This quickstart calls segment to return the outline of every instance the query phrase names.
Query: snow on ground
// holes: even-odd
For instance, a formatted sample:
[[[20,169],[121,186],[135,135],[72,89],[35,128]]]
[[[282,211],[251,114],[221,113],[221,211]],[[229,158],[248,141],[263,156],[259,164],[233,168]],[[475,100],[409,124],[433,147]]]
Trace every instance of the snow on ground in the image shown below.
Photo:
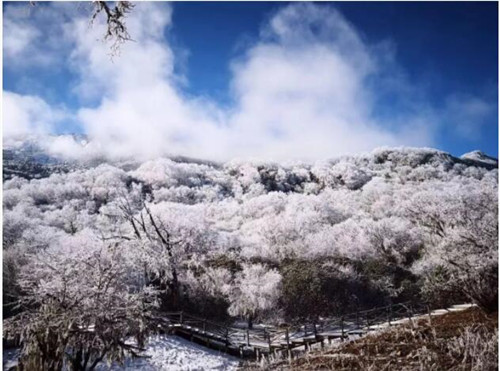
[[[173,371],[179,371],[230,370],[236,370],[240,361],[238,358],[210,349],[175,336],[163,336],[159,335],[151,337],[150,341],[144,354],[147,358],[133,359],[127,359],[123,366],[114,364],[110,367],[104,362],[98,365],[97,370],[101,371],[110,370],[116,371],[123,370],[158,371],[164,370]],[[4,350],[3,359],[3,369],[7,370],[11,367],[17,365],[18,349]]]
[[[104,363],[98,366],[97,370],[101,371],[108,370],[132,370],[159,371],[163,370],[174,371],[236,370],[240,362],[240,359],[205,347],[176,336],[170,336],[158,335],[151,338],[144,354],[147,358],[133,359],[127,359],[123,366],[114,364],[110,367]],[[3,357],[3,369],[7,370],[11,367],[17,364],[18,349],[4,350]],[[437,310],[432,311],[431,315],[435,316],[444,314],[450,311],[460,311],[470,308],[473,304],[464,304],[460,305],[455,305],[450,308]],[[371,328],[381,330],[390,326],[383,323],[371,326]],[[428,314],[413,317],[414,320],[428,317]],[[409,319],[402,319],[394,323],[405,323]],[[321,346],[319,343],[312,345],[313,350]],[[358,338],[358,336],[351,335],[348,340],[353,340]],[[297,354],[304,352],[297,348],[293,351]],[[332,347],[338,346],[339,342],[333,342]]]
[[[17,359],[19,355],[19,348],[11,348],[9,349],[4,349],[2,353],[3,353],[2,361],[3,365],[3,370],[8,370],[16,366],[17,366]]]
[[[159,335],[151,338],[144,355],[149,358],[133,359],[128,359],[123,366],[113,365],[110,369],[105,363],[97,370],[135,370],[154,371],[158,370],[187,371],[212,370],[236,370],[241,360],[218,351],[209,349],[176,336],[163,336]]]

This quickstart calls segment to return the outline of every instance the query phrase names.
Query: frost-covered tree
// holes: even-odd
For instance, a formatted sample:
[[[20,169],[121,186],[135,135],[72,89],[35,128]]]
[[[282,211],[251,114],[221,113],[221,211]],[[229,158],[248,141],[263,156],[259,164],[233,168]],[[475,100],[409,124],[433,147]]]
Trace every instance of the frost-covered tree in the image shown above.
[[[28,261],[20,270],[18,283],[22,294],[19,299],[20,312],[6,322],[5,332],[13,334],[21,334],[22,344],[20,363],[24,369],[51,370],[60,370],[65,367],[74,370],[92,370],[102,361],[122,361],[126,354],[133,354],[144,346],[150,327],[149,322],[156,296],[145,284],[133,252],[124,245],[104,243],[88,229],[53,241],[49,247],[30,255]],[[129,341],[130,337],[135,339],[134,344]]]
[[[442,184],[430,185],[425,191],[415,194],[408,206],[409,216],[424,228],[428,238],[424,258],[417,263],[415,268],[425,279],[427,290],[439,292],[443,290],[462,293],[465,297],[473,301],[486,310],[495,311],[498,307],[498,292],[496,286],[498,282],[498,193],[496,184],[488,180],[480,181],[473,180],[462,183],[457,183],[452,187]]]
[[[260,264],[244,264],[242,271],[236,275],[233,286],[229,294],[229,299],[230,303],[229,312],[232,315],[245,317],[248,322],[248,327],[251,328],[253,319],[259,314],[276,307],[280,292],[281,276],[275,269],[268,269],[264,266]]]
[[[313,307],[308,300],[289,311],[290,303],[300,296],[303,284],[310,282],[311,302],[324,302],[329,314],[346,307],[370,307],[388,301],[403,301],[423,294],[431,298],[444,298],[454,292],[454,300],[473,300],[487,309],[497,296],[497,188],[498,171],[494,162],[471,158],[457,158],[437,150],[400,148],[377,150],[371,153],[310,164],[296,163],[282,164],[240,160],[221,164],[199,161],[160,158],[142,163],[85,164],[65,173],[55,173],[45,178],[26,180],[15,176],[4,183],[3,224],[5,315],[12,316],[22,310],[27,317],[39,313],[35,305],[14,308],[14,304],[38,293],[23,289],[28,277],[41,269],[41,260],[47,253],[62,250],[60,241],[71,241],[72,250],[66,259],[56,260],[61,272],[71,271],[74,263],[85,287],[88,273],[73,258],[84,251],[97,251],[97,246],[119,246],[113,253],[127,272],[120,272],[129,288],[131,279],[154,291],[163,309],[205,310],[215,316],[229,311],[231,315],[266,318],[271,313],[299,317],[307,316]],[[85,289],[82,298],[93,296],[92,290]]]

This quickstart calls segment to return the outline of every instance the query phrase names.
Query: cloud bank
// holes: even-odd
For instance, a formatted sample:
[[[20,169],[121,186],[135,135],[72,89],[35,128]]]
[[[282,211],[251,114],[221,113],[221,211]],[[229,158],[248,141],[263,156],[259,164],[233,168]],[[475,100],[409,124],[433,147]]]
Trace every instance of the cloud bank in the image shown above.
[[[393,89],[392,93],[410,94],[404,79],[386,83],[382,77],[389,75],[394,66],[389,49],[367,43],[355,28],[335,8],[307,3],[298,3],[286,6],[277,11],[261,29],[259,40],[235,60],[230,61],[232,107],[225,108],[209,98],[187,96],[179,83],[183,78],[175,70],[176,57],[167,36],[174,18],[170,4],[139,3],[126,21],[134,41],[123,45],[120,56],[111,60],[109,54],[109,45],[99,41],[104,33],[102,19],[89,28],[88,15],[73,12],[70,17],[68,5],[52,4],[44,8],[43,18],[60,17],[65,22],[31,21],[7,8],[4,33],[8,41],[5,45],[6,63],[12,63],[41,45],[36,45],[38,36],[45,33],[50,41],[43,60],[68,64],[79,79],[73,91],[85,104],[71,114],[91,140],[85,147],[66,138],[50,141],[50,150],[59,155],[74,157],[105,155],[114,158],[131,157],[145,159],[168,155],[179,155],[216,160],[226,160],[237,157],[282,160],[288,159],[317,160],[344,154],[368,151],[380,146],[433,146],[439,117],[423,102],[419,102],[416,109],[403,113],[392,121],[380,119],[375,112],[378,91]],[[51,132],[55,121],[63,119],[57,109],[50,107],[39,97],[30,97],[4,92],[4,140],[30,132]],[[467,110],[472,120],[476,114],[483,115],[486,108],[477,101]],[[59,38],[63,51],[50,47]]]
[[[40,97],[24,95],[20,95],[13,92],[3,91],[3,120],[4,124],[3,129],[4,143],[11,144],[23,140],[27,134],[34,136],[46,134],[54,130],[57,122],[61,121],[66,117],[66,113],[62,110],[50,106]]]

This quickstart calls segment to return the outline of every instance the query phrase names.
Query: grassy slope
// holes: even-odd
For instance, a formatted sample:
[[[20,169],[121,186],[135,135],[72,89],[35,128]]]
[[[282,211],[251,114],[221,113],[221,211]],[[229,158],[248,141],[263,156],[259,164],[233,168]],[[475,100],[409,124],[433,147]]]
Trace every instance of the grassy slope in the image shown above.
[[[441,316],[433,317],[431,323],[426,319],[421,319],[413,327],[409,324],[367,336],[324,351],[314,351],[294,360],[290,365],[286,362],[269,367],[276,370],[459,370],[498,370],[498,321],[497,314],[487,316],[475,307],[465,311],[449,313]]]

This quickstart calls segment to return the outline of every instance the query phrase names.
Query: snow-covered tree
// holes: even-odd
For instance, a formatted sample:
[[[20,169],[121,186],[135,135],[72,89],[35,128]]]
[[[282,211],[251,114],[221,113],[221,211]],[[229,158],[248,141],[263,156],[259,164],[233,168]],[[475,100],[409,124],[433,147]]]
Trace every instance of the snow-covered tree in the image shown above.
[[[496,288],[498,280],[498,193],[496,184],[487,180],[482,181],[472,180],[461,183],[456,183],[451,187],[445,184],[430,186],[425,191],[415,194],[408,204],[408,211],[412,219],[423,227],[427,234],[427,245],[423,259],[417,263],[415,268],[426,280],[428,290],[460,292],[486,310],[493,311],[498,308],[498,292]]]
[[[114,361],[122,361],[126,354],[134,353],[143,346],[150,328],[149,320],[154,306],[156,295],[145,283],[133,252],[124,245],[104,243],[88,229],[74,234],[65,236],[51,243],[49,247],[30,255],[28,262],[21,267],[18,284],[22,293],[19,299],[19,306],[23,310],[6,322],[6,333],[21,334],[22,338],[21,362],[23,369],[52,370],[61,370],[64,366],[74,370],[83,370],[92,369],[103,360]],[[135,344],[128,341],[129,337],[135,337]]]
[[[251,329],[253,320],[261,312],[275,308],[280,293],[281,275],[274,269],[268,269],[261,264],[244,264],[242,271],[237,274],[234,281],[233,287],[229,294],[229,299],[230,303],[229,312],[232,315],[245,317],[248,321],[248,324]]]
[[[55,173],[45,178],[26,180],[16,176],[4,183],[3,225],[4,273],[5,313],[9,316],[19,312],[14,306],[25,292],[22,287],[30,270],[38,272],[34,262],[61,247],[59,242],[67,239],[74,248],[66,260],[58,261],[57,267],[72,266],[71,254],[87,250],[96,251],[96,240],[102,246],[120,246],[117,261],[133,262],[133,277],[146,287],[157,290],[157,297],[167,311],[185,305],[207,308],[216,302],[217,313],[224,311],[251,318],[284,311],[283,294],[302,284],[290,276],[302,267],[313,267],[305,278],[312,277],[323,301],[335,296],[339,281],[348,297],[366,296],[360,305],[371,306],[386,300],[406,300],[422,293],[430,297],[446,297],[445,293],[455,292],[488,308],[496,299],[498,169],[492,159],[485,162],[476,156],[459,158],[431,149],[398,148],[377,150],[371,153],[310,164],[283,164],[238,160],[224,164],[163,158],[141,163],[133,162],[80,166],[67,172]],[[37,307],[22,307],[28,315]]]

